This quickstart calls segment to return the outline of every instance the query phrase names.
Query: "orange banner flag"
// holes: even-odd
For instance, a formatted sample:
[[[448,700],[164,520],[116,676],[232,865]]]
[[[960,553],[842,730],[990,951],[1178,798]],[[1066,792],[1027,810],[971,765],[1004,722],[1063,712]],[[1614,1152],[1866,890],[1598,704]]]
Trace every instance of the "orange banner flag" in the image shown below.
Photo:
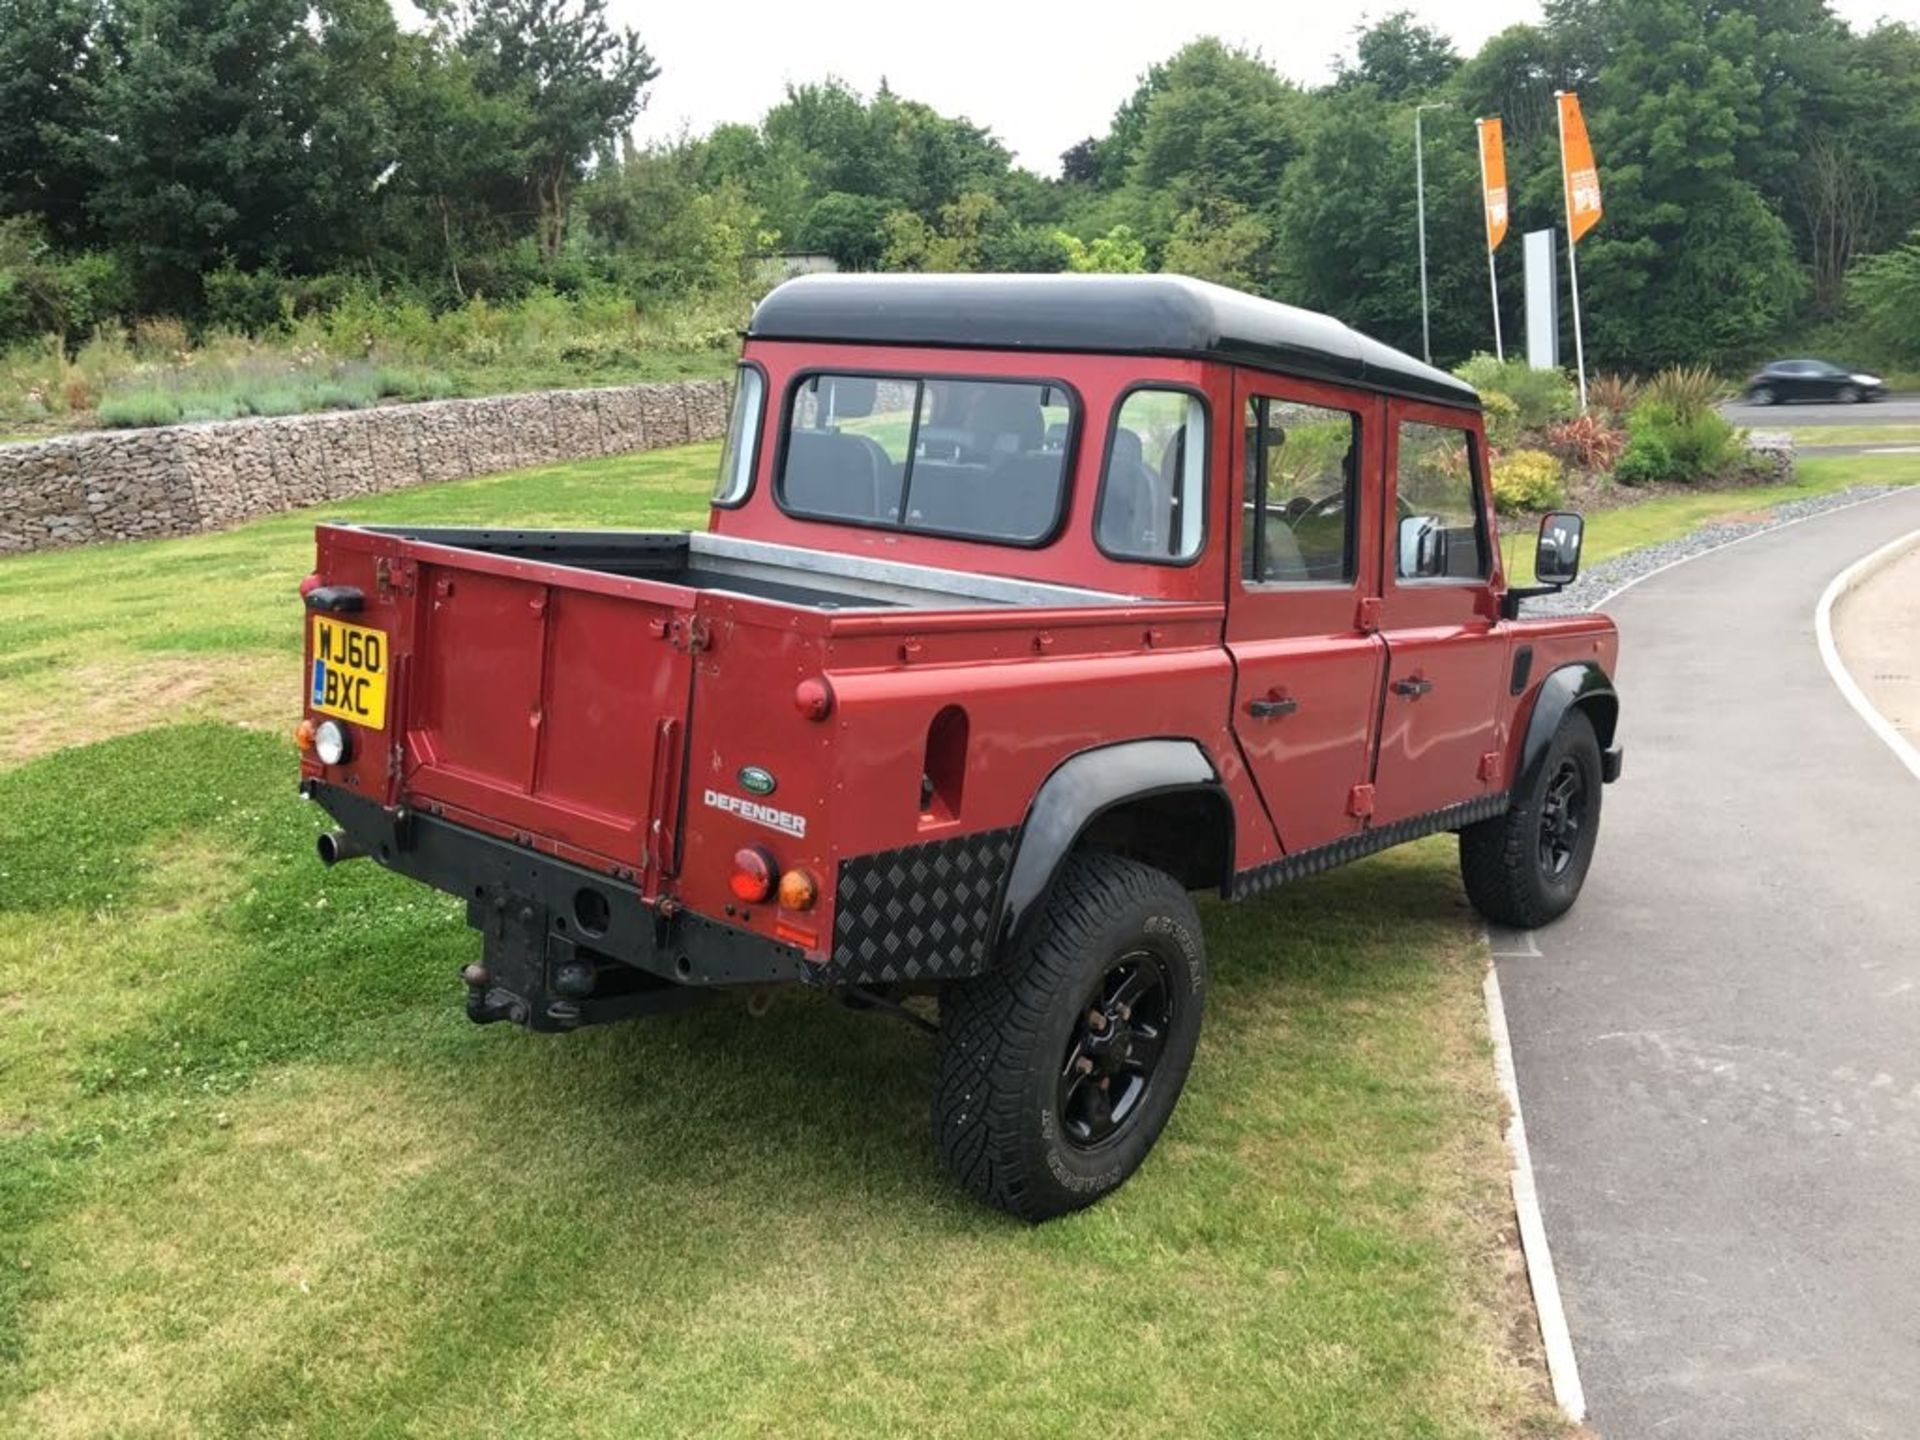
[[[1577,95],[1571,92],[1556,92],[1559,110],[1563,173],[1569,232],[1572,241],[1577,243],[1599,220],[1603,214],[1600,188],[1595,161]]]
[[[1497,250],[1508,230],[1508,204],[1502,121],[1494,117],[1477,120],[1483,187],[1483,197],[1488,250]]]

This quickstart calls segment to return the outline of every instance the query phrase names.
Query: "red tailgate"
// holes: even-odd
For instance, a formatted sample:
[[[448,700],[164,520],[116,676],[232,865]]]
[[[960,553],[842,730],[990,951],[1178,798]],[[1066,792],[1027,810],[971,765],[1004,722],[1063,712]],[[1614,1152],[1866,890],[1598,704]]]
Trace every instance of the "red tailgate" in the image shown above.
[[[688,638],[693,592],[657,581],[609,576],[559,566],[475,556],[450,561],[437,549],[419,565],[419,613],[408,732],[409,798],[438,801],[514,828],[533,840],[560,842],[647,874],[648,890],[661,870],[671,871],[692,670]],[[659,829],[658,856],[648,856],[647,836]]]

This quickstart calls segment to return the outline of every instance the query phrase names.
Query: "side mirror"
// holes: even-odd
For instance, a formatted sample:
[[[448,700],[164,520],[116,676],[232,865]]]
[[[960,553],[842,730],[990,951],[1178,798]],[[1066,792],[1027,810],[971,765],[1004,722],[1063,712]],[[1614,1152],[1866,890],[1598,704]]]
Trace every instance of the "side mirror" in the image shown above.
[[[1579,574],[1584,524],[1583,516],[1573,512],[1553,512],[1544,516],[1541,523],[1534,566],[1536,580],[1539,584],[1559,587],[1571,584]]]
[[[1399,578],[1428,578],[1445,574],[1445,532],[1440,517],[1429,515],[1408,515],[1399,521],[1397,548],[1397,565]]]

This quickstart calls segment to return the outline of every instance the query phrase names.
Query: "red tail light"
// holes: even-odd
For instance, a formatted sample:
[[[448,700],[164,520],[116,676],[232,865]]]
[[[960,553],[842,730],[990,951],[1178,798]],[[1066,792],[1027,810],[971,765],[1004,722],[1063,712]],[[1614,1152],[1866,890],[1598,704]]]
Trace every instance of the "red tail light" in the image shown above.
[[[747,846],[735,852],[729,883],[732,893],[740,900],[747,903],[761,903],[773,893],[777,871],[773,856],[762,846]]]

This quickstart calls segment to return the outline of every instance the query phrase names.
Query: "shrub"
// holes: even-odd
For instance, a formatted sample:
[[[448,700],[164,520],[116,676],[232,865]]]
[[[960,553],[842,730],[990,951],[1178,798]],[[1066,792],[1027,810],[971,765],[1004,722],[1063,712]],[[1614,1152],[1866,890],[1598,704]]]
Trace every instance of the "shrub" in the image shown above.
[[[1518,408],[1521,427],[1526,430],[1540,430],[1553,421],[1573,414],[1576,407],[1576,394],[1573,384],[1562,370],[1535,369],[1522,359],[1497,360],[1492,355],[1475,354],[1454,373],[1482,393],[1499,392],[1512,398]]]
[[[1663,439],[1650,431],[1632,435],[1613,473],[1617,483],[1632,486],[1662,482],[1671,477],[1674,467],[1673,458]]]
[[[1670,408],[1681,423],[1690,423],[1701,413],[1710,409],[1722,396],[1725,388],[1711,369],[1703,366],[1671,366],[1657,373],[1644,387],[1643,398]]]
[[[1647,393],[1635,407],[1628,421],[1628,444],[1615,471],[1615,478],[1626,484],[1668,482],[1690,483],[1724,473],[1740,456],[1738,432],[1709,404],[1685,413],[1649,386]],[[1675,391],[1684,395],[1684,385]]]
[[[181,419],[182,409],[178,398],[171,392],[149,389],[132,391],[106,397],[99,405],[97,417],[101,425],[114,428],[133,428],[173,424]]]
[[[1518,450],[1500,457],[1493,465],[1492,488],[1496,508],[1503,514],[1546,511],[1558,506],[1564,499],[1561,462],[1552,455],[1538,450]]]
[[[1639,382],[1631,377],[1613,372],[1601,372],[1590,379],[1588,385],[1589,409],[1602,411],[1618,420],[1624,421],[1639,397],[1641,389]]]
[[[1480,394],[1484,422],[1488,443],[1497,450],[1505,450],[1517,445],[1522,433],[1517,402],[1503,391],[1489,390]]]
[[[1564,461],[1588,472],[1605,472],[1612,469],[1621,456],[1626,444],[1625,434],[1594,413],[1559,422],[1547,428],[1545,439],[1549,451]]]

